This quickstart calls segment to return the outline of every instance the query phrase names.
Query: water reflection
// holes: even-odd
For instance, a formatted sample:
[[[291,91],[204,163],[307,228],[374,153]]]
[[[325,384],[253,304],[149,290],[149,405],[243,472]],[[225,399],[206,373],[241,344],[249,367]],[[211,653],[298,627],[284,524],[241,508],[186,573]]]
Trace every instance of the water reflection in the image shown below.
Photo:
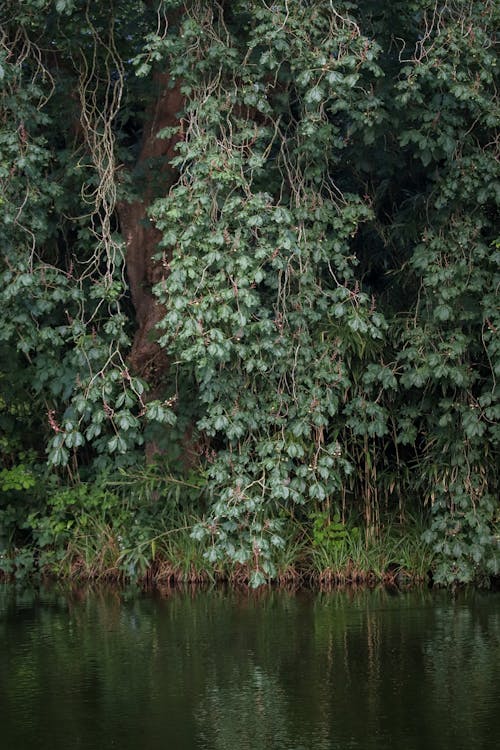
[[[195,714],[198,727],[198,735],[202,746],[222,750],[232,749],[236,746],[242,750],[258,747],[262,748],[279,747],[290,748],[294,746],[289,737],[287,726],[287,704],[286,695],[277,678],[253,663],[251,657],[241,669],[234,669],[229,683],[220,685],[214,677],[208,679],[205,693]]]
[[[496,747],[494,731],[500,691],[498,677],[500,658],[500,595],[475,592],[454,597],[444,592],[424,591],[394,595],[384,590],[291,595],[286,593],[230,594],[221,591],[148,596],[107,590],[90,592],[53,590],[21,591],[4,586],[0,591],[0,715],[2,719],[2,746],[7,750],[81,748],[159,749],[242,750],[333,750],[337,748],[485,749]]]

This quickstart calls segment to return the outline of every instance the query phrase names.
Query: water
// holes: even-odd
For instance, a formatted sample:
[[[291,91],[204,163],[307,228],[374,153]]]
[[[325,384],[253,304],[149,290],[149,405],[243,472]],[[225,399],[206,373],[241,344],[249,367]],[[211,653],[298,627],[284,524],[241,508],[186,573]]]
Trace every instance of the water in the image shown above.
[[[431,592],[395,593],[363,590],[316,594],[198,592],[163,595],[142,595],[108,590],[93,592],[49,590],[23,592],[6,586],[0,588],[0,750],[258,750],[330,750],[363,749],[486,750],[499,747],[497,732],[500,695],[500,594]]]

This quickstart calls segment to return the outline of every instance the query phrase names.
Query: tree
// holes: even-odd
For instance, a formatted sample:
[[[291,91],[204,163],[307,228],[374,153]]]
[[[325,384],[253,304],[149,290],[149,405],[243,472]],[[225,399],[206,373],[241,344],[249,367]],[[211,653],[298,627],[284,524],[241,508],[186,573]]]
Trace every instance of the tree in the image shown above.
[[[499,13],[494,3],[395,3],[389,10],[367,0],[357,3],[170,2],[150,3],[128,0],[117,8],[84,2],[34,0],[7,4],[2,26],[2,168],[4,225],[2,263],[2,341],[8,356],[24,355],[29,388],[46,414],[36,425],[54,467],[129,466],[142,451],[204,475],[211,504],[195,535],[212,539],[211,556],[253,563],[255,583],[273,573],[273,550],[283,545],[282,527],[290,513],[306,518],[312,507],[328,514],[362,511],[369,534],[377,532],[381,513],[427,502],[433,507],[428,538],[440,554],[439,580],[466,580],[498,570],[498,542],[495,536],[498,431],[497,350],[496,346],[498,266],[494,214],[498,199],[497,144],[498,105],[493,42]]]

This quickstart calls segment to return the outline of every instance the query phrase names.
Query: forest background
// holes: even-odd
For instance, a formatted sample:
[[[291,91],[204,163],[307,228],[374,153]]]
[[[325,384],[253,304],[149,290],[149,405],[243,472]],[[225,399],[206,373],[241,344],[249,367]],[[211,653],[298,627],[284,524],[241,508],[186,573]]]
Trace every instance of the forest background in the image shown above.
[[[0,572],[21,577],[38,572],[66,576],[171,580],[231,579],[258,585],[268,580],[365,580],[433,577],[437,583],[488,582],[499,573],[498,439],[500,354],[498,297],[500,245],[496,221],[499,198],[498,2],[449,0],[361,1],[163,1],[2,0],[0,22],[0,452]]]

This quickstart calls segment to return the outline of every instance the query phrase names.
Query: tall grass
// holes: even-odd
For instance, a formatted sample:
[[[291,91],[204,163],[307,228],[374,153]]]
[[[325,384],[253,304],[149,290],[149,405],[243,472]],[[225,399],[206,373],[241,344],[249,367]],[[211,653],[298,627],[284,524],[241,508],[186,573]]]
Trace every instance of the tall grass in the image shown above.
[[[34,561],[42,574],[61,579],[82,581],[107,580],[161,585],[190,584],[214,584],[223,580],[237,586],[252,585],[253,561],[243,563],[211,562],[208,555],[210,545],[193,538],[192,530],[203,518],[157,496],[158,485],[152,482],[146,495],[138,498],[128,491],[122,494],[97,489],[81,490],[78,502],[66,491],[53,499],[48,515],[38,517],[32,522],[35,534],[28,561],[35,570]],[[301,524],[296,518],[288,518],[284,534],[285,545],[275,548],[274,573],[267,579],[278,586],[318,585],[388,582],[396,583],[424,581],[433,563],[432,551],[423,541],[424,519],[407,517],[404,526],[395,517],[376,527],[353,526],[337,517],[330,527],[328,513],[315,512]],[[4,575],[26,574],[26,547],[14,552]]]
[[[363,529],[357,534],[347,534],[343,540],[335,544],[312,543],[309,550],[308,569],[308,577],[323,584],[390,582],[394,583],[409,582],[421,582],[426,579],[432,567],[432,551],[422,538],[422,526],[418,519],[413,519],[403,527],[397,522],[388,523],[377,532]]]

